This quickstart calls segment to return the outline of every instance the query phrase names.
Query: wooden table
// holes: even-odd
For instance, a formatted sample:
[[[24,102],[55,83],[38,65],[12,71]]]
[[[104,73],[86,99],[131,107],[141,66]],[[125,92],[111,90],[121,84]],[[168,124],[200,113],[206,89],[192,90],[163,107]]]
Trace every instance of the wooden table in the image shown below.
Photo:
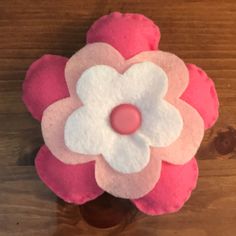
[[[94,0],[34,1],[26,0],[22,1],[0,0],[0,159],[0,236],[37,236],[118,235],[195,236],[231,236],[236,235],[236,156],[235,152],[236,140],[236,67],[236,4],[235,0],[228,1],[212,0],[199,1],[195,0],[162,1],[152,0],[140,1],[116,0]],[[200,171],[199,183],[191,198],[180,212],[160,217],[150,217],[137,212],[115,227],[104,229],[97,229],[87,224],[82,218],[78,207],[63,202],[47,189],[37,176],[33,164],[35,155],[38,149],[43,142],[39,123],[34,120],[27,111],[21,100],[21,86],[28,66],[37,58],[47,53],[70,56],[85,44],[85,34],[92,22],[99,17],[112,11],[131,12],[137,12],[142,13],[151,18],[160,26],[162,34],[160,49],[176,53],[187,62],[195,63],[206,70],[209,75],[214,79],[220,100],[220,117],[216,125],[206,132],[204,140],[197,155]]]

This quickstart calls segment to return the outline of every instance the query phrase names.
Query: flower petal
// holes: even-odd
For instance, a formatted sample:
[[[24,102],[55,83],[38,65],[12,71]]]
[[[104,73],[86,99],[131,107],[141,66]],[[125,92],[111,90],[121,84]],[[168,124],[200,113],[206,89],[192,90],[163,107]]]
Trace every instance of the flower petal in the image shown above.
[[[55,157],[61,161],[67,164],[75,164],[87,162],[93,160],[97,158],[96,156],[92,156],[79,154],[71,151],[66,147],[64,140],[64,129],[66,121],[70,114],[76,109],[82,105],[77,99],[70,98],[66,98],[56,102],[49,106],[44,112],[41,125],[42,131],[43,136],[45,143]]]
[[[167,52],[159,51],[146,51],[148,52],[143,52],[135,56],[129,60],[128,59],[128,64],[131,64],[140,62],[145,61],[149,61],[154,63],[163,69],[163,71],[167,74],[168,80],[168,89],[166,97],[168,98],[170,96],[175,98],[180,96],[186,88],[188,84],[189,80],[189,77],[187,68],[184,62],[179,58],[175,55]]]
[[[107,119],[106,114],[100,111],[99,107],[95,108],[91,108],[88,106],[83,106],[72,113],[67,120],[65,124],[65,129],[64,136],[66,145],[71,151],[83,154],[88,154],[92,155],[101,154],[103,150],[107,148],[113,141],[115,134],[107,123]]]
[[[216,121],[218,117],[219,102],[213,81],[210,79],[204,71],[195,65],[191,64],[188,64],[187,67],[188,67],[190,80],[187,89],[186,89],[181,97],[182,99],[191,105],[199,112],[202,117],[204,121],[205,127],[207,129],[213,126],[213,125]]]
[[[146,61],[132,65],[127,69],[123,75],[124,78],[122,82],[121,96],[134,104],[136,101],[144,102],[146,99],[149,102],[156,102],[158,99],[163,98],[167,91],[168,85],[168,79],[166,73],[157,65],[151,62]]]
[[[150,157],[150,149],[148,143],[141,137],[137,135],[132,135],[128,136],[124,135],[118,135],[114,138],[108,136],[106,144],[107,144],[107,148],[104,148],[102,153],[104,158],[114,170],[125,174],[129,174],[141,171],[148,164]]]
[[[78,80],[84,71],[89,68],[93,66],[100,65],[107,65],[111,67],[112,67],[119,72],[122,71],[124,64],[124,59],[120,54],[118,51],[108,44],[102,43],[94,43],[92,44],[88,44],[73,55],[69,60],[66,65],[65,72],[66,82],[71,96],[77,96],[76,91],[76,85]]]
[[[78,204],[82,204],[86,202],[94,199],[103,193],[103,190],[99,188],[96,182],[94,174],[94,162],[90,162],[85,164],[73,165],[68,165],[64,164],[54,157],[45,145],[40,149],[37,155],[35,162],[37,172],[40,177],[45,184],[58,196],[67,202]]]
[[[38,120],[41,120],[43,112],[47,107],[53,103],[58,100],[69,96],[69,94],[65,80],[64,73],[65,66],[68,59],[64,57],[60,56],[52,55],[45,55],[34,62],[27,71],[26,78],[23,83],[23,100],[28,109],[31,113],[34,118]]]
[[[165,147],[169,145],[173,142],[180,136],[183,126],[183,121],[181,115],[177,109],[173,105],[163,100],[161,100],[153,104],[140,104],[139,106],[142,112],[142,125],[139,131],[148,138],[151,146],[158,147]]]
[[[121,76],[115,69],[109,66],[105,65],[97,65],[89,68],[83,72],[80,78],[77,83],[76,90],[77,94],[85,106],[94,106],[95,110],[99,103],[99,110],[107,113],[108,112],[103,110],[107,108],[113,105],[108,106],[113,100],[117,101],[118,92],[120,91]]]
[[[178,211],[189,198],[192,191],[196,186],[198,175],[198,168],[197,163],[195,158],[183,165],[174,165],[163,162],[162,165],[162,169],[160,178],[153,190],[143,197],[138,199],[132,200],[138,209],[146,214],[153,215],[159,215]]]
[[[128,58],[142,51],[156,50],[158,46],[160,38],[160,32],[158,27],[151,20],[140,14],[129,14],[131,13],[122,14],[118,12],[114,12],[109,15],[104,16],[98,19],[90,28],[87,34],[87,43],[101,42],[105,42],[111,45],[115,48],[126,58]]]
[[[77,93],[84,105],[94,106],[96,108],[98,103],[101,111],[105,108],[110,109],[106,113],[111,111],[113,107],[123,102],[136,104],[138,101],[142,102],[147,100],[147,105],[151,102],[156,103],[157,99],[163,98],[167,91],[168,83],[168,79],[164,71],[157,65],[151,62],[143,62],[132,65],[126,70],[124,74],[121,74],[111,67],[106,65],[99,65],[93,66],[83,72],[77,84]]]
[[[120,172],[115,171],[103,158],[97,159],[95,167],[95,177],[98,185],[107,192],[117,197],[132,199],[139,198],[143,196],[149,192],[153,189],[160,176],[161,168],[161,162],[160,158],[156,158],[151,152],[150,160],[146,167],[141,171],[137,173],[128,174],[124,174]]]
[[[196,153],[198,149],[203,138],[204,132],[204,124],[202,119],[198,112],[184,101],[177,99],[172,103],[178,109],[182,116],[183,120],[183,128],[181,133],[178,139],[166,147],[153,148],[153,152],[155,156],[160,158],[163,160],[173,164],[184,164],[190,160]]]

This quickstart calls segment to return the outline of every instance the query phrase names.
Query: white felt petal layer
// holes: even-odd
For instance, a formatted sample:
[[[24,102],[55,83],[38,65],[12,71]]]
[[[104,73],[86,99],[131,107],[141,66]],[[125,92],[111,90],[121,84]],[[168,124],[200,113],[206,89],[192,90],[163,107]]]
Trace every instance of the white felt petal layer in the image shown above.
[[[120,81],[119,79],[121,75],[113,68],[109,66],[103,65],[96,65],[84,71],[77,83],[76,90],[78,95],[82,101],[84,105],[94,106],[95,110],[97,105],[101,106],[105,106],[107,103],[107,108],[117,101],[118,93],[120,90]],[[115,94],[112,88],[116,88],[117,92]]]
[[[111,129],[107,123],[105,114],[97,109],[91,109],[86,106],[79,108],[71,114],[67,120],[65,126],[64,137],[66,146],[73,152],[77,152],[83,154],[88,154],[92,155],[101,154],[104,149],[106,149],[108,144],[113,141],[115,133]]]
[[[123,136],[120,135],[116,137],[118,138],[111,140],[114,142],[109,141],[110,148],[104,149],[103,154],[103,155],[105,159],[109,164],[112,168],[122,173],[135,173],[141,171],[148,164],[150,156],[150,149],[146,141],[141,137],[137,135]]]
[[[183,120],[180,113],[174,106],[167,102],[163,100],[159,100],[154,103],[150,102],[151,103],[140,103],[139,106],[141,110],[142,114],[142,125],[139,131],[149,139],[150,145],[156,147],[165,147],[169,145],[177,139],[180,135],[183,128]]]
[[[147,60],[157,65],[163,69],[167,75],[168,79],[169,77],[168,84],[168,90],[167,97],[172,97],[176,98],[180,96],[186,88],[188,84],[189,79],[189,75],[188,70],[184,62],[179,58],[176,55],[158,50],[159,51],[150,51],[142,52],[138,54],[129,60],[130,63],[135,63],[138,61],[145,61]]]
[[[145,103],[146,98],[148,101],[152,98],[156,103],[156,100],[162,98],[166,93],[168,86],[168,79],[164,71],[158,66],[151,62],[143,62],[132,65],[124,74],[119,74],[114,68],[104,65],[98,65],[91,67],[85,71],[83,73],[77,83],[77,93],[84,105],[88,104],[95,107],[99,104],[108,109],[112,109],[113,107],[122,103],[131,103],[136,104],[140,100]]]
[[[77,83],[76,91],[84,106],[75,111],[70,115],[65,124],[64,137],[66,146],[73,152],[90,155],[98,155],[102,154],[104,158],[113,169],[121,173],[135,173],[141,171],[148,164],[150,157],[150,149],[149,145],[159,147],[167,146],[179,136],[183,125],[182,119],[178,111],[170,104],[164,101],[164,97],[167,91],[168,85],[168,78],[164,71],[158,66],[151,62],[147,61],[131,65],[122,75],[113,68],[106,65],[96,65],[91,67],[83,72]],[[109,120],[112,109],[123,103],[130,103],[136,105],[140,110],[142,114],[142,127],[132,135],[121,135],[115,132],[111,127]]]
[[[147,62],[138,63],[131,66],[124,74],[125,80],[123,84],[122,93],[122,97],[129,100],[134,101],[139,101],[141,98],[144,103],[147,97],[152,98],[156,101],[158,99],[162,98],[166,94],[168,86],[168,80],[167,76],[164,71],[160,67],[155,64],[151,62],[145,61]]]

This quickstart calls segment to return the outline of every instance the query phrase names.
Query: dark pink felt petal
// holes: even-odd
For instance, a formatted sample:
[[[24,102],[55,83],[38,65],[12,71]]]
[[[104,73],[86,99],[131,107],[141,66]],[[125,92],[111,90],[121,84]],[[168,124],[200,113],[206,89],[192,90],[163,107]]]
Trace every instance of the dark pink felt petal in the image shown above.
[[[64,57],[60,56],[52,55],[44,55],[33,63],[28,70],[23,85],[23,100],[28,109],[31,113],[34,118],[41,120],[43,112],[48,106],[58,100],[69,96],[69,94],[65,80],[64,71],[66,63],[68,59]]]
[[[189,198],[192,191],[196,186],[198,175],[198,169],[197,162],[195,158],[194,158],[186,164],[182,165],[174,165],[163,162],[161,176],[159,180],[153,190],[143,197],[132,201],[140,211],[150,215],[158,215],[175,212],[179,210]]]
[[[106,15],[98,19],[91,27],[87,33],[87,43],[102,42],[108,43],[118,50],[123,56],[127,59],[143,51],[157,50],[160,39],[160,32],[158,27],[149,19],[143,15],[139,14],[132,14],[130,13],[122,14],[118,12],[114,12],[109,15]]]
[[[53,156],[46,146],[42,146],[37,155],[35,162],[37,172],[40,177],[45,184],[58,196],[67,202],[78,204],[82,204],[86,202],[94,199],[103,193],[103,189],[99,188],[95,180],[95,164],[93,161],[85,164],[72,165],[68,165],[61,162]]]
[[[203,70],[195,65],[191,64],[188,64],[187,67],[189,71],[189,83],[187,88],[181,97],[182,99],[194,107],[199,113],[203,119],[204,120],[205,128],[207,129],[213,126],[213,125],[216,121],[218,117],[219,102],[213,81],[211,80]]]

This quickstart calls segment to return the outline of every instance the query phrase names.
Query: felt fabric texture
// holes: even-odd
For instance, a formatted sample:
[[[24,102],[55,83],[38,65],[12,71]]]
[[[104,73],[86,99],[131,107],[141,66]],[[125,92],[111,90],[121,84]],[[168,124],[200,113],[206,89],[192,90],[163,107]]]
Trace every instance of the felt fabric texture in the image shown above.
[[[143,15],[139,14],[122,14],[118,12],[114,12],[109,15],[106,15],[97,20],[91,27],[87,33],[87,43],[102,42],[108,43],[118,50],[123,56],[127,59],[143,51],[157,50],[160,38],[160,32],[158,27],[149,19]]]
[[[178,90],[182,91],[187,86],[188,72],[183,62],[179,58],[172,54],[159,51],[153,52],[146,52],[136,56],[130,60],[125,61],[119,53],[109,45],[102,43],[98,43],[94,44],[90,44],[86,46],[74,55],[68,62],[65,70],[67,83],[71,96],[72,100],[78,97],[76,93],[76,84],[79,77],[85,69],[93,65],[100,64],[108,64],[115,65],[119,72],[125,71],[122,67],[126,68],[142,60],[146,61],[149,59],[163,68],[169,78],[168,83],[169,85],[166,97],[169,101],[172,94],[174,97],[180,95]],[[58,134],[56,130],[61,131],[61,126],[64,127],[65,121],[61,120],[65,116],[61,114],[63,110],[67,111],[69,108],[71,112],[75,109],[70,109],[70,105],[60,105],[56,103],[51,105],[49,109],[44,112],[44,116],[42,122],[42,130],[45,142],[54,155],[66,163],[75,164],[80,162],[80,157],[72,158],[68,158],[67,152],[61,152],[64,135],[60,131]],[[60,117],[60,123],[55,121],[52,126],[53,115],[54,116]],[[196,126],[194,127],[201,137],[201,128]],[[188,111],[191,112],[192,109],[194,116],[197,112],[193,109],[189,107]],[[91,58],[91,52],[93,52],[93,56],[91,60],[88,59]],[[173,98],[170,102],[173,104],[175,99]],[[52,108],[55,104],[58,108]],[[194,148],[197,148],[195,141]],[[109,53],[110,57],[106,57]],[[102,58],[102,62],[98,61]],[[182,80],[182,84],[178,82]],[[176,86],[173,85],[176,81]],[[78,107],[81,105],[81,102]],[[86,65],[87,62],[88,67]]]
[[[26,77],[23,84],[23,100],[26,106],[31,113],[34,118],[38,120],[41,120],[43,112],[46,108],[48,106],[58,100],[69,96],[68,90],[65,82],[64,71],[65,66],[68,59],[64,57],[60,56],[52,55],[45,55],[34,62],[30,67],[27,72]]]
[[[26,79],[23,85],[23,99],[28,109],[36,119],[40,120],[44,111],[47,118],[47,122],[42,125],[43,133],[50,147],[50,152],[46,145],[42,147],[36,159],[36,167],[40,177],[50,189],[66,201],[80,204],[93,199],[100,195],[104,190],[115,196],[134,199],[134,204],[142,211],[151,215],[155,215],[177,211],[188,198],[196,183],[197,177],[197,166],[195,158],[187,163],[201,139],[203,123],[200,119],[199,113],[204,120],[205,128],[211,127],[217,118],[219,103],[213,83],[201,69],[191,64],[186,67],[182,61],[174,55],[163,52],[155,52],[153,54],[149,51],[157,49],[160,37],[159,29],[152,21],[139,14],[127,14],[113,13],[100,19],[92,26],[87,35],[88,45],[73,56],[68,62],[65,69],[65,65],[68,59],[58,56],[47,55],[34,62],[27,73]],[[81,107],[82,103],[76,94],[76,84],[81,75],[87,68],[99,64],[111,66],[121,74],[132,65],[146,60],[151,61],[162,68],[169,78],[169,86],[165,100],[187,115],[182,117],[186,128],[192,128],[190,122],[196,121],[201,132],[197,132],[193,135],[195,144],[189,148],[188,144],[181,146],[177,139],[169,149],[164,149],[159,153],[151,147],[150,161],[140,173],[124,174],[115,171],[101,156],[77,154],[71,151],[65,146],[63,138],[65,122],[69,115],[77,109]],[[172,165],[162,161],[161,166],[161,159],[170,161],[177,160],[184,165]],[[193,138],[183,130],[181,138],[185,140]],[[175,155],[180,150],[176,147],[181,147],[185,157]],[[111,50],[112,46],[120,51]],[[98,45],[93,42],[105,42]],[[123,60],[133,56],[129,61]],[[184,99],[190,106],[181,100]],[[51,130],[47,134],[46,129]]]
[[[137,103],[141,110],[143,115],[143,121],[139,133],[147,139],[150,146],[158,148],[163,148],[167,147],[176,141],[181,135],[184,129],[184,125],[182,116],[185,116],[185,114],[181,114],[176,107],[164,100],[159,100],[156,104],[149,101],[145,103]]]
[[[42,146],[37,155],[35,162],[36,169],[38,174],[45,184],[55,193],[61,198],[67,202],[81,204],[94,199],[103,193],[103,189],[99,188],[95,180],[95,173],[94,162],[89,162],[85,164],[75,165],[67,165],[61,162],[56,158],[52,154],[45,145]]]
[[[51,55],[45,55],[33,63],[30,67],[27,72],[26,78],[23,84],[23,101],[35,119],[41,120],[42,114],[44,110],[55,101],[67,97],[68,93],[64,80],[64,71],[67,58],[61,56]],[[194,65],[190,64],[188,65],[190,79],[188,87],[181,98],[194,107],[201,115],[205,123],[205,128],[210,128],[215,122],[218,116],[218,110],[219,104],[213,81],[209,79],[204,71]],[[104,34],[101,35],[102,39],[96,37],[97,27],[100,27],[103,21],[103,17],[97,20],[91,28],[88,35],[86,35],[93,39],[91,42],[97,42],[101,41],[107,43],[109,43],[114,47],[118,49],[124,47],[124,51],[129,50],[131,55],[135,55],[137,53],[131,42],[129,46],[122,41],[119,46],[119,40],[115,40],[115,43],[108,38],[112,37],[112,33],[115,29],[119,29],[124,23],[128,25],[129,21],[126,22],[126,14],[122,15],[123,20],[119,21],[119,17],[109,26],[109,30],[105,33],[106,24],[103,24]],[[128,35],[132,35],[133,39],[126,37],[127,40],[138,42],[139,45],[147,45],[145,44],[140,44],[138,38],[143,37],[141,41],[147,40],[146,36],[141,33],[139,34],[131,34],[133,29],[135,33],[136,28],[140,26],[134,22],[135,26],[129,30]],[[159,28],[155,26],[157,30],[157,42],[159,42],[160,36]],[[150,24],[147,22],[141,26],[140,31],[141,32],[142,28],[146,28],[145,24]],[[149,48],[149,49],[143,47],[141,51],[150,50],[156,50]],[[117,34],[115,38],[124,37],[122,34]],[[109,14],[109,18],[112,18],[113,14]],[[125,53],[121,52],[122,55],[126,58]],[[104,16],[104,18],[108,18],[108,16]],[[40,89],[41,93],[37,93]]]
[[[143,51],[157,50],[161,35],[158,27],[154,25],[154,23],[144,16],[139,14],[130,14],[112,13],[98,19],[91,27],[87,34],[87,43],[103,42],[109,44],[115,48],[127,59]],[[213,81],[209,78],[203,70],[192,64],[187,64],[190,80],[187,88],[181,98],[191,105],[198,111],[204,120],[205,128],[207,129],[213,126],[218,117],[219,104],[217,95]],[[152,35],[153,40],[149,40],[144,32],[148,32],[146,30],[153,27],[154,31]],[[127,25],[130,29],[120,32],[120,29],[127,29]],[[150,43],[156,41],[155,44]],[[156,48],[152,46],[156,44]],[[140,50],[136,49],[140,46]],[[153,45],[150,47],[147,45]]]
[[[76,85],[83,72],[89,68],[96,65],[107,65],[113,68],[120,73],[123,73],[122,69],[125,71],[126,68],[123,68],[124,59],[120,53],[108,44],[102,43],[94,43],[92,44],[88,44],[84,47],[75,53],[68,61],[65,68],[65,76],[68,89],[71,97],[78,97],[76,90],[77,86]]]
[[[184,164],[190,160],[196,153],[199,147],[204,135],[204,123],[198,112],[185,102],[181,100],[175,100],[174,105],[179,111],[182,114],[184,126],[180,135],[177,140],[166,147],[153,148],[152,150],[154,155],[160,158],[165,161],[173,164],[180,165]]]
[[[158,100],[161,98],[163,98],[167,91],[168,87],[168,79],[164,71],[160,67],[153,63],[146,61],[143,62],[134,64],[129,67],[124,73],[120,73],[110,66],[104,65],[99,65],[93,66],[87,69],[81,76],[78,81],[77,86],[77,96],[79,96],[82,101],[84,105],[94,105],[97,103],[102,102],[101,106],[104,106],[108,107],[110,113],[110,108],[122,102],[127,102],[134,103],[141,100],[149,99],[153,102],[152,100]],[[104,99],[107,103],[104,105]]]
[[[137,173],[143,170],[150,160],[150,148],[148,144],[143,136],[136,134],[131,135],[122,135],[124,136],[118,135],[112,137],[116,137],[112,141],[102,153],[102,156],[109,165],[116,171],[124,174],[128,174]]]
[[[205,128],[207,129],[213,126],[216,121],[218,117],[219,103],[217,95],[213,81],[211,80],[203,70],[195,65],[191,64],[187,64],[187,67],[189,71],[189,77],[190,81],[188,86],[182,95],[181,98],[192,106],[195,107],[203,119],[204,120]]]
[[[105,191],[117,197],[129,199],[136,199],[144,196],[153,189],[155,185],[158,181],[160,177],[161,169],[161,159],[154,157],[151,152],[150,161],[146,167],[141,171],[137,173],[128,174],[124,174],[120,172],[116,171],[102,158],[97,158],[95,166],[95,175],[96,181],[99,187]]]
[[[178,138],[183,128],[183,123],[181,115],[175,107],[163,100],[164,95],[167,91],[168,83],[168,79],[165,73],[161,68],[154,64],[149,62],[144,62],[140,63],[134,64],[121,75],[111,67],[101,65],[94,66],[86,70],[81,76],[77,84],[77,94],[85,105],[72,113],[67,120],[65,126],[65,144],[71,151],[83,154],[96,155],[102,154],[106,161],[116,170],[123,173],[129,173],[138,172],[144,168],[148,163],[150,154],[149,145],[157,147],[162,147],[167,146]],[[142,126],[132,135],[123,136],[113,131],[109,122],[109,117],[112,109],[123,102],[134,104],[139,108],[142,114]]]
[[[86,155],[80,154],[73,152],[66,147],[64,140],[64,129],[65,123],[70,114],[79,107],[81,106],[81,102],[78,99],[69,97],[56,102],[49,106],[44,112],[42,119],[41,126],[43,138],[45,143],[55,157],[66,164],[76,164],[88,162],[96,159],[96,156]]]
[[[93,66],[98,65],[107,65],[113,68],[120,73],[124,72],[133,64],[148,61],[152,62],[162,68],[169,78],[168,82],[168,86],[167,97],[169,93],[172,97],[178,97],[182,95],[188,84],[189,80],[189,74],[186,66],[184,62],[179,58],[175,55],[167,52],[159,51],[154,51],[142,52],[133,57],[126,61],[123,56],[116,50],[108,44],[104,43],[94,43],[87,45],[74,54],[69,60],[66,65],[65,71],[65,75],[67,83],[69,90],[70,96],[76,96],[76,85],[78,80],[83,72],[87,69]]]
[[[198,175],[198,168],[196,159],[192,158],[189,162],[183,165],[172,165],[165,162],[162,163],[162,169],[160,178],[153,189],[148,194],[141,198],[132,200],[138,209],[146,214],[151,215],[160,215],[168,213],[172,213],[178,211],[190,197],[192,190],[196,187]]]
[[[127,62],[131,64],[140,62],[144,61],[148,61],[153,63],[161,67],[166,74],[168,78],[168,89],[165,97],[168,101],[171,98],[175,99],[180,97],[185,90],[188,85],[189,81],[189,74],[187,68],[185,64],[180,58],[173,54],[168,52],[160,51],[161,50],[157,51],[152,51],[142,52],[129,59]]]
[[[85,156],[80,154],[68,159],[72,152],[65,148],[62,153],[60,152],[64,137],[62,131],[66,120],[66,116],[70,114],[81,106],[81,102],[76,93],[76,83],[84,71],[90,67],[99,64],[108,65],[112,67],[120,73],[124,73],[130,66],[143,61],[151,61],[163,69],[167,75],[169,85],[167,93],[165,97],[170,103],[188,114],[181,114],[185,120],[184,116],[188,117],[188,120],[192,120],[191,115],[201,121],[200,115],[191,107],[183,101],[178,98],[187,86],[188,82],[188,71],[184,63],[176,56],[172,54],[159,51],[153,52],[144,52],[127,61],[113,48],[109,45],[102,43],[96,43],[94,44],[89,44],[73,56],[68,62],[65,69],[67,86],[69,87],[70,96],[66,102],[71,103],[77,102],[78,107],[64,104],[59,101],[45,110],[42,122],[42,128],[45,142],[55,157],[60,158],[63,162],[73,164],[81,163],[85,162]],[[121,174],[110,167],[104,159],[99,156],[88,156],[88,161],[95,160],[96,162],[95,172],[96,180],[99,186],[106,191],[116,196],[127,198],[135,198],[140,197],[149,192],[153,183],[157,182],[159,177],[154,172],[149,169],[153,168],[148,165],[144,168],[145,172],[138,173],[138,175],[132,174],[132,181],[127,181],[126,185],[119,184],[115,185],[114,182]],[[188,143],[184,145],[190,147],[186,150],[192,150],[188,153],[195,153],[200,143],[203,126],[203,122],[198,122],[193,127],[196,139],[192,139],[192,133],[188,140]],[[137,183],[136,178],[143,173],[142,179],[147,179],[151,183],[146,182],[137,188],[137,186],[130,191],[131,186]],[[169,157],[168,161],[172,162],[176,158],[173,158],[177,149],[172,148],[173,152],[169,150],[163,154],[163,159]],[[151,152],[151,159],[158,160],[159,166],[155,169],[160,169],[160,164],[161,156],[157,156],[152,147]],[[181,158],[177,161],[183,163],[189,160],[190,156],[184,156],[185,160]],[[61,122],[52,122],[55,116],[62,117]],[[67,115],[61,115],[65,109]],[[124,181],[128,174],[123,175]],[[60,130],[59,134],[54,130]],[[112,178],[112,182],[106,181]],[[188,128],[184,126],[183,129]],[[47,122],[48,124],[44,127]]]

